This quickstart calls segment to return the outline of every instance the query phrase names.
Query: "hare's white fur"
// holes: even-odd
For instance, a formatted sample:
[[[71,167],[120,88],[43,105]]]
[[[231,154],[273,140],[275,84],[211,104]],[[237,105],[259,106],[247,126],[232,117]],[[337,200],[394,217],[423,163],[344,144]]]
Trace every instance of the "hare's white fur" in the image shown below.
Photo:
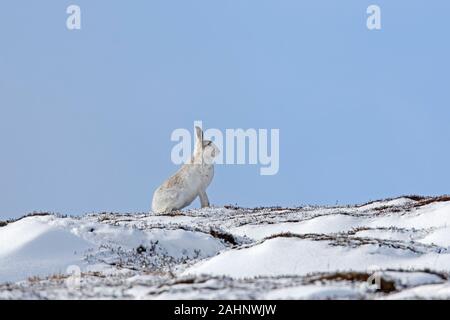
[[[210,206],[206,191],[213,178],[214,172],[213,159],[219,154],[219,150],[211,141],[203,139],[203,131],[198,127],[196,127],[196,143],[194,152],[190,163],[184,165],[171,177],[167,180],[154,192],[152,204],[152,211],[156,213],[163,213],[181,209],[191,204],[198,196],[200,200],[202,208]]]

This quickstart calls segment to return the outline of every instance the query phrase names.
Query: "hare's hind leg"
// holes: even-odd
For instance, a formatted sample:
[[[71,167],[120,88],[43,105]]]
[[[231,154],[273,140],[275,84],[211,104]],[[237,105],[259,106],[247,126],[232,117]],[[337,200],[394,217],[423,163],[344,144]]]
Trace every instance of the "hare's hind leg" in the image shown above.
[[[206,193],[206,191],[202,190],[204,191],[200,191],[199,196],[201,204],[201,208],[209,207],[210,205],[208,197]]]

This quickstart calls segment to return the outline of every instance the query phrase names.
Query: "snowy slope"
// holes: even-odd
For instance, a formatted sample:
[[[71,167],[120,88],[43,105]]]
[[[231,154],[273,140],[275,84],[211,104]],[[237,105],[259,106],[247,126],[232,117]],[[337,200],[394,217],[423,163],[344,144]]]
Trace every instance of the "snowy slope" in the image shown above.
[[[230,298],[241,299],[385,299],[450,298],[450,197],[404,197],[396,199],[379,201],[359,206],[333,207],[267,208],[248,209],[233,207],[183,211],[166,215],[138,214],[96,214],[79,217],[61,217],[53,215],[28,216],[0,228],[0,298],[51,298],[192,299]]]

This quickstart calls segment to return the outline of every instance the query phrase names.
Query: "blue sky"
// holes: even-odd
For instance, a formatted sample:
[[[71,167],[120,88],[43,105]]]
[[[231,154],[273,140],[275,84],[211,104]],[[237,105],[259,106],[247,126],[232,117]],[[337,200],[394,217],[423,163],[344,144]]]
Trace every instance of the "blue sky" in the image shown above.
[[[194,120],[202,120],[205,128],[280,128],[280,170],[276,176],[260,176],[258,166],[219,166],[208,194],[213,205],[236,204],[246,206],[354,203],[406,194],[431,195],[449,193],[450,92],[449,88],[450,50],[448,17],[450,6],[449,1],[338,1],[256,0],[234,1],[186,0],[156,1],[28,1],[2,1],[0,13],[0,218],[16,217],[36,210],[75,214],[103,211],[126,212],[149,211],[153,189],[178,168],[170,160],[170,133],[177,128],[191,128]],[[382,31],[369,31],[366,27],[366,7],[371,4],[380,5],[382,12]],[[82,12],[82,31],[66,30],[66,7],[71,4],[80,5]]]

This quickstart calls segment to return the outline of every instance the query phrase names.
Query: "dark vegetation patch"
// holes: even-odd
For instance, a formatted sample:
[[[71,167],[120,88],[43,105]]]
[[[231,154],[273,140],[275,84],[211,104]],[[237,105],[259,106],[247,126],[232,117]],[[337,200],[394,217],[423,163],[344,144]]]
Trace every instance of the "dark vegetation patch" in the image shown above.
[[[68,274],[56,273],[46,277],[34,276],[32,276],[27,278],[28,283],[33,284],[37,284],[44,281],[61,281],[65,280],[71,276]]]
[[[258,212],[263,211],[267,212],[284,211],[292,211],[296,209],[297,208],[291,208],[278,206],[266,207],[261,206],[259,207],[255,207],[248,210],[251,210],[253,212]]]
[[[180,285],[199,284],[204,283],[212,279],[220,279],[220,277],[214,276],[186,276],[188,277],[184,277],[176,278],[172,279],[168,282],[161,283],[158,287],[160,288],[164,287],[168,285],[171,286]]]
[[[142,216],[146,215],[142,213],[124,213],[106,212],[103,212],[99,213],[94,213],[87,215],[96,217],[98,222],[112,221],[115,222],[132,222],[134,221],[141,216]]]
[[[404,197],[414,201],[420,201],[430,198],[430,197],[423,196],[417,195],[408,195]]]
[[[383,206],[373,208],[373,210],[378,211],[383,211],[392,207],[385,205]]]
[[[206,234],[208,234],[217,239],[220,239],[233,246],[241,244],[240,237],[236,237],[230,233],[229,233],[218,228],[214,228],[209,225],[208,226],[200,227],[188,225],[178,224],[171,225],[161,224],[153,224],[150,226],[147,225],[142,228],[145,229],[149,229],[172,230],[182,230],[190,232],[196,232]]]
[[[97,219],[98,222],[102,222],[112,220],[112,217],[108,214],[101,213],[101,215],[100,213]]]
[[[221,239],[233,245],[237,245],[238,244],[233,235],[229,233],[211,228],[210,231],[210,235],[215,238]]]
[[[184,212],[180,210],[175,210],[177,211],[173,211],[159,214],[154,214],[157,216],[186,216],[186,212],[185,214]]]
[[[244,211],[247,213],[261,213],[265,214],[273,212],[282,211],[292,211],[292,212],[300,210],[304,208],[303,206],[293,207],[272,206],[268,207],[261,206],[252,208],[240,207],[236,205],[225,205],[224,208],[226,209],[240,211]]]
[[[405,287],[401,282],[401,280],[384,273],[389,272],[406,273],[410,273],[414,272],[431,274],[441,278],[443,282],[447,281],[450,277],[446,274],[428,269],[395,269],[389,268],[387,269],[376,271],[380,286],[378,290],[384,293],[390,293],[404,289]],[[308,283],[336,281],[363,282],[368,282],[374,284],[371,278],[376,273],[358,272],[352,271],[348,272],[320,273],[306,275],[305,281]]]
[[[224,208],[226,209],[233,210],[237,210],[244,209],[236,205],[231,205],[231,204],[229,205],[225,205]]]
[[[167,250],[160,245],[158,240],[155,241],[151,241],[145,246],[141,245],[135,248],[131,249],[124,248],[120,246],[115,246],[108,244],[104,244],[100,246],[101,252],[96,254],[91,254],[86,257],[88,263],[104,263],[119,269],[126,269],[138,272],[169,272],[177,265],[185,264],[189,261],[196,260],[201,256],[201,249],[194,249],[192,253],[184,250],[181,257],[174,257],[169,254]]]
[[[333,273],[322,274],[315,276],[311,277],[309,280],[310,283],[319,282],[340,281],[359,282],[367,282],[373,275],[368,273],[362,272],[337,272]],[[384,293],[389,293],[393,292],[397,290],[394,281],[386,279],[380,276],[379,281],[379,286],[378,290]]]
[[[45,277],[35,276],[28,277],[27,280],[29,284],[36,284],[49,281],[52,282],[60,282],[65,280],[71,277],[71,274],[55,273]],[[107,276],[101,272],[97,271],[89,271],[87,272],[82,272],[80,273],[80,277],[93,277],[105,279]]]
[[[418,207],[437,202],[443,202],[450,201],[450,195],[445,195],[434,197],[429,196],[411,195],[402,196],[393,198],[388,198],[380,200],[375,200],[371,201],[361,204],[352,206],[358,208],[363,207],[368,205],[376,203],[380,203],[380,207],[373,208],[374,211],[380,211],[399,212],[406,209],[410,209],[410,207]],[[264,207],[246,208],[235,205],[229,204],[224,206],[225,209],[236,210],[240,210],[251,213],[261,212],[262,213],[267,213],[279,211],[296,211],[304,209],[308,207],[314,208],[319,207],[314,205],[291,207],[284,207],[280,206]],[[404,198],[416,201],[413,205],[405,204],[404,206],[388,205],[383,205],[383,202],[386,202],[403,198]],[[350,205],[344,206],[318,206],[321,208],[338,208],[353,207]]]
[[[448,249],[435,245],[427,245],[419,243],[413,241],[405,242],[397,240],[380,239],[374,238],[349,236],[345,234],[298,234],[287,232],[272,235],[264,238],[260,243],[275,238],[297,238],[305,240],[320,241],[328,241],[330,246],[341,246],[353,248],[365,245],[376,245],[379,247],[386,247],[394,249],[408,250],[417,254],[422,254],[428,252],[429,249],[434,252],[441,253],[448,251]]]
[[[404,211],[410,208],[404,207],[386,206],[380,206],[382,207],[377,207],[370,210],[373,210],[378,213],[396,213]]]
[[[30,213],[17,219],[17,220],[15,221],[20,220],[24,218],[36,216],[48,216],[53,215],[52,213],[44,212],[32,212],[34,213]]]
[[[375,203],[380,202],[380,206],[372,209],[374,212],[381,213],[387,213],[385,212],[394,213],[404,211],[408,212],[413,208],[415,208],[438,202],[445,202],[450,201],[450,195],[434,196],[407,195],[402,196],[395,198],[388,198],[381,200],[377,200],[368,202],[361,205],[356,205],[357,208],[362,207]],[[405,198],[414,201],[414,203],[406,204],[401,206],[389,205],[382,205],[383,202],[391,201],[397,199],[401,198]]]
[[[3,227],[7,225],[8,224],[16,222],[21,220],[25,218],[36,216],[47,216],[54,215],[60,217],[66,217],[66,215],[63,215],[45,212],[33,212],[18,218],[12,219],[10,219],[6,221],[0,221],[0,227]]]
[[[426,198],[419,200],[415,205],[414,203],[414,207],[419,207],[427,205],[433,203],[442,202],[446,202],[450,201],[450,195],[445,195],[441,196],[428,198]]]
[[[183,278],[177,279],[171,283],[171,285],[188,284],[192,284],[196,283],[196,278],[192,277],[188,277],[190,278]],[[162,286],[166,284],[164,284],[159,285]],[[206,282],[206,280],[202,282]]]
[[[139,254],[141,254],[147,251],[147,249],[142,245],[141,245],[136,248],[136,252]]]
[[[363,226],[359,227],[356,227],[352,229],[345,232],[342,232],[342,234],[351,235],[355,235],[359,232],[372,230],[377,231],[385,231],[403,233],[411,232],[412,233],[416,232],[419,230],[413,228],[411,229],[392,226],[388,227],[372,227]]]
[[[380,200],[374,200],[366,202],[362,204],[358,204],[353,207],[359,208],[362,207],[376,203],[380,203],[380,208],[389,208],[393,206],[382,205],[383,202],[386,202],[398,199],[403,198],[403,196],[399,196],[401,197],[391,198],[387,198]],[[375,210],[378,208],[374,208]],[[409,197],[404,197],[406,198],[408,198]]]
[[[450,280],[449,279],[449,274],[429,269],[430,268],[420,269],[412,269],[414,270],[408,269],[398,269],[389,268],[382,270],[385,272],[400,272],[404,273],[419,272],[431,274],[439,277],[444,281]]]

